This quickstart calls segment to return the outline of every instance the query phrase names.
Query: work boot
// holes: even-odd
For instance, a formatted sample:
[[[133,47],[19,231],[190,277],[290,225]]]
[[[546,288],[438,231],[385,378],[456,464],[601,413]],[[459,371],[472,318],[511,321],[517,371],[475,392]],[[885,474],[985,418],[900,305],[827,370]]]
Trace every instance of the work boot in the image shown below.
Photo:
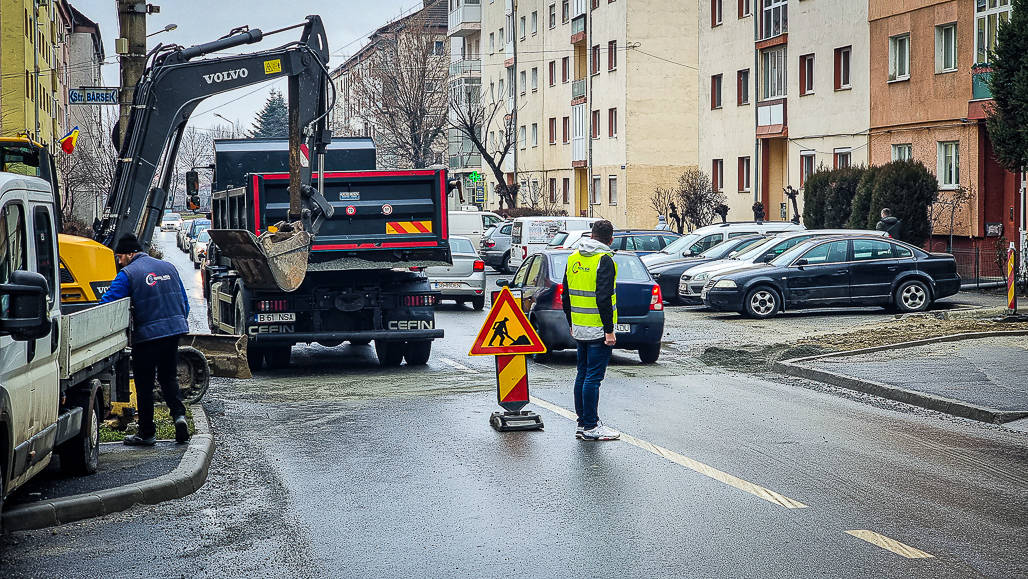
[[[144,437],[137,435],[128,435],[123,440],[123,444],[130,446],[154,446],[156,443],[156,439],[155,435],[148,437]]]
[[[175,420],[176,442],[180,444],[187,442],[190,438],[190,435],[187,422],[185,416],[178,416]]]

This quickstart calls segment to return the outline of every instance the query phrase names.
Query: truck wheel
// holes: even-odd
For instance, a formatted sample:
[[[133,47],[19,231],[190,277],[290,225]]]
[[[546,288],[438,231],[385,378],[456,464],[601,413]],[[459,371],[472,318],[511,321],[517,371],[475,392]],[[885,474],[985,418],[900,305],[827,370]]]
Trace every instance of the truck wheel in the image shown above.
[[[288,367],[290,362],[291,354],[291,345],[286,345],[282,346],[276,346],[267,350],[265,354],[265,357],[268,367],[274,369],[279,369]]]
[[[430,357],[432,344],[432,340],[420,340],[418,341],[410,341],[406,343],[405,356],[408,365],[415,366],[419,366],[427,364]]]
[[[91,406],[87,397],[82,403],[83,408],[82,425],[80,432],[75,436],[58,447],[57,452],[60,459],[62,469],[69,474],[92,474],[97,471],[99,454],[99,400],[95,398]]]
[[[386,367],[396,367],[400,365],[403,359],[404,351],[404,342],[400,341],[393,341],[375,340],[375,349],[381,366]]]
[[[480,311],[484,309],[485,301],[485,295],[476,297],[471,300],[471,305],[475,310]]]
[[[247,361],[250,371],[256,371],[261,369],[264,361],[264,351],[252,345],[248,341],[246,348]],[[244,307],[242,295],[237,295],[236,302],[234,324],[236,335],[246,335],[246,330],[245,326],[246,314]]]
[[[205,355],[199,350],[190,346],[180,346],[178,350],[178,359],[177,372],[182,402],[186,404],[195,404],[199,402],[209,387],[211,373],[209,363]],[[155,387],[155,400],[160,400],[160,389]]]
[[[640,359],[643,364],[653,364],[658,360],[660,353],[661,346],[660,342],[655,344],[648,344],[639,348],[639,355]]]

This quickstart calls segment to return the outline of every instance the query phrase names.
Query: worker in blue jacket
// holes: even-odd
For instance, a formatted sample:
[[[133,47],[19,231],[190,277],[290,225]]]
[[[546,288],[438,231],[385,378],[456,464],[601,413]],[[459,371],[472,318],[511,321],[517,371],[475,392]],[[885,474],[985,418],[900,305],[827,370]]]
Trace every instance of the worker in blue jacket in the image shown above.
[[[137,434],[125,437],[124,444],[132,446],[153,446],[156,442],[153,393],[155,376],[160,385],[164,399],[174,420],[177,443],[184,443],[190,438],[177,377],[177,354],[179,338],[188,332],[188,300],[177,269],[169,263],[154,258],[145,253],[135,235],[126,233],[115,246],[115,258],[120,270],[99,303],[104,303],[127,297],[131,298],[133,311],[132,366],[136,392],[139,430]]]

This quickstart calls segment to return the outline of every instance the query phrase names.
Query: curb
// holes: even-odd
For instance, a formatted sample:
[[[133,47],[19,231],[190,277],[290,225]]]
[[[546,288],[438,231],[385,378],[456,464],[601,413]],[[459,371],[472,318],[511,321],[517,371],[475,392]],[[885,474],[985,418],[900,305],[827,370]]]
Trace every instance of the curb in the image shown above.
[[[13,508],[2,513],[2,527],[5,531],[34,530],[123,511],[137,504],[154,504],[183,497],[196,491],[205,483],[215,447],[208,417],[200,405],[192,406],[194,425],[196,432],[191,438],[188,446],[177,467],[169,473],[152,479],[104,490],[54,499]]]
[[[910,404],[956,416],[989,423],[1000,424],[1028,417],[1028,411],[1008,411],[1000,410],[877,382],[860,379],[831,371],[816,369],[801,365],[804,362],[857,355],[895,349],[913,347],[930,344],[980,338],[1028,335],[1028,331],[995,331],[989,332],[956,334],[883,346],[879,346],[850,351],[838,352],[774,362],[772,368],[782,374],[813,380]]]

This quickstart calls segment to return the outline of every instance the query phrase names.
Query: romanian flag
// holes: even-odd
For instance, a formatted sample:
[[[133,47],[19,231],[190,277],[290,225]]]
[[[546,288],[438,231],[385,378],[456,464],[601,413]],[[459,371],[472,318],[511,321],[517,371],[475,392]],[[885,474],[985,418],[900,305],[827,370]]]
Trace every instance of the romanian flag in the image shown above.
[[[62,151],[69,155],[72,154],[76,145],[79,132],[78,126],[75,126],[72,130],[59,141]]]

